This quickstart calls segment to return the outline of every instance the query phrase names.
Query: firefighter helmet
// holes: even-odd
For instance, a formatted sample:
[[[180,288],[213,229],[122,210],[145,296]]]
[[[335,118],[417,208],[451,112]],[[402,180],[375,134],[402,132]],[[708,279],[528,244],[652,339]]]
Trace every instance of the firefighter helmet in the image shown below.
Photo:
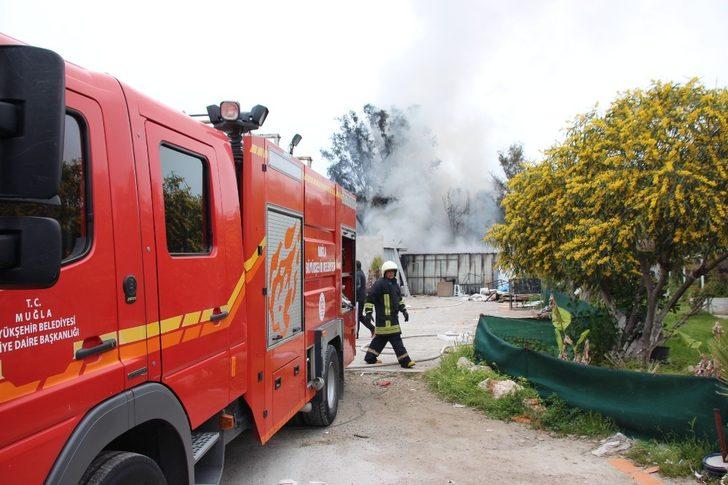
[[[396,263],[395,263],[391,261],[387,261],[382,264],[381,269],[382,274],[384,274],[388,271],[392,270],[397,271],[398,269]]]

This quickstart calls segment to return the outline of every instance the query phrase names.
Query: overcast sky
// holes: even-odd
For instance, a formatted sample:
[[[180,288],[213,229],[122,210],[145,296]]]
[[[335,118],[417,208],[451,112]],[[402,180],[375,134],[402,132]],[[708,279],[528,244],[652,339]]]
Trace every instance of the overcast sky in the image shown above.
[[[239,100],[244,108],[261,103],[272,111],[262,131],[280,133],[286,145],[296,131],[304,135],[297,154],[314,156],[321,171],[324,167],[319,152],[337,126],[336,117],[369,101],[384,107],[418,105],[425,112],[445,156],[461,159],[486,171],[495,166],[497,153],[513,142],[523,142],[529,158],[538,158],[541,151],[558,140],[567,121],[599,102],[602,107],[621,90],[648,85],[651,79],[685,81],[696,75],[708,86],[728,86],[728,1],[488,1],[276,1],[238,2],[128,1],[123,2],[0,0],[0,31],[26,42],[55,50],[65,58],[90,69],[106,72],[178,110],[204,113],[204,106],[226,99]]]

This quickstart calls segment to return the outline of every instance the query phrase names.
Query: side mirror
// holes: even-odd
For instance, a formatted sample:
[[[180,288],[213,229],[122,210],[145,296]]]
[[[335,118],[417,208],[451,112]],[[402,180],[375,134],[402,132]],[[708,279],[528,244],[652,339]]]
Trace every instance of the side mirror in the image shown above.
[[[0,289],[47,288],[54,285],[60,275],[61,257],[61,229],[59,224],[55,219],[38,217],[0,217]]]
[[[0,45],[0,204],[9,203],[22,204],[27,202],[57,204],[61,173],[65,119],[65,65],[63,59],[52,51],[24,45]],[[0,221],[0,289],[46,288],[54,285],[59,276],[62,256],[61,229],[59,223],[52,218],[23,216],[1,216]]]
[[[37,201],[45,201],[57,197],[60,183],[64,130],[65,102],[65,67],[63,59],[57,54],[51,51],[35,47],[19,45],[1,45],[0,50],[0,200],[14,200],[33,199]]]

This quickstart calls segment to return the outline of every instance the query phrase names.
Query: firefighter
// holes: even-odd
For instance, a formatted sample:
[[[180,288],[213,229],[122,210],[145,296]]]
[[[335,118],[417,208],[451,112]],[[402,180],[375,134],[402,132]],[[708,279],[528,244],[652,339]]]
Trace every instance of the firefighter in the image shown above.
[[[391,261],[386,261],[381,268],[383,277],[376,281],[368,293],[364,309],[366,322],[371,324],[373,311],[376,310],[376,316],[375,335],[368,348],[365,358],[365,363],[372,364],[381,362],[378,357],[388,341],[393,348],[400,365],[405,368],[413,367],[416,363],[410,359],[402,341],[398,317],[399,311],[403,314],[405,322],[409,321],[409,316],[401,296],[401,291],[397,279],[397,265]]]
[[[357,260],[356,263],[356,297],[358,309],[357,322],[357,331],[356,336],[359,337],[359,328],[362,323],[371,333],[372,338],[374,335],[374,327],[371,323],[366,321],[364,317],[364,308],[367,290],[366,289],[366,277],[361,267],[361,262]]]

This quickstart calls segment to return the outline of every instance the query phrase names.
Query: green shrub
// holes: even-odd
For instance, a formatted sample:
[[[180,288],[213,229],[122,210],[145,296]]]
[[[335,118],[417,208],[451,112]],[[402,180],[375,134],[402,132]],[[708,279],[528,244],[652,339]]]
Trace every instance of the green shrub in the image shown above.
[[[383,260],[381,256],[378,256],[374,257],[370,264],[370,270],[376,272],[380,271],[381,267],[383,263]]]
[[[728,297],[728,273],[716,272],[709,275],[705,284],[701,291],[704,296],[708,298],[721,297]]]

